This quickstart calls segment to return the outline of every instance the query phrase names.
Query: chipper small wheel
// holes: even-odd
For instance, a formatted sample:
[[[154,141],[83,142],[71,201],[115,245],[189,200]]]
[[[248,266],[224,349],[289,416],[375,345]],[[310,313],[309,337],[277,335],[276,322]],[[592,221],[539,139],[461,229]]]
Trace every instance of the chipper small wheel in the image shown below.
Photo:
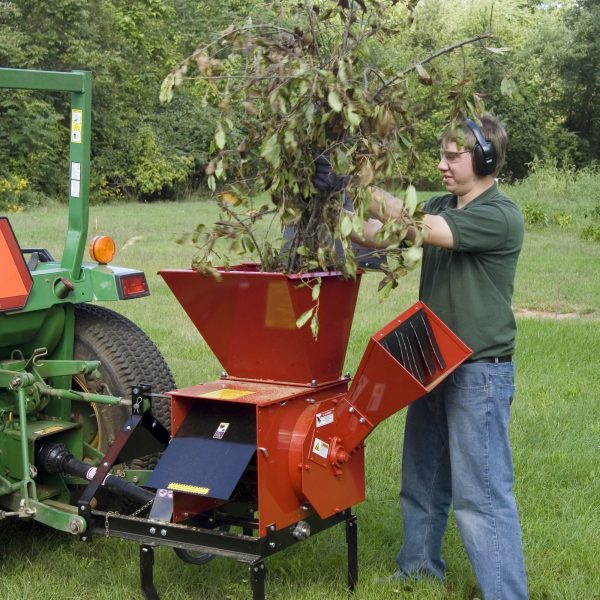
[[[165,392],[175,388],[175,382],[170,369],[156,346],[138,326],[123,316],[107,308],[88,304],[75,305],[75,333],[74,358],[84,360],[99,360],[101,364],[101,379],[92,382],[79,378],[75,378],[75,387],[94,393],[102,393],[129,398],[132,384],[149,383],[153,392]],[[72,419],[82,424],[85,441],[104,453],[114,441],[120,429],[130,413],[130,408],[104,405],[72,402]],[[170,404],[167,398],[152,398],[152,415],[166,428],[170,431]],[[146,456],[132,461],[127,465],[131,468],[146,469],[155,467],[157,456]],[[124,508],[114,506],[111,501],[111,509]]]

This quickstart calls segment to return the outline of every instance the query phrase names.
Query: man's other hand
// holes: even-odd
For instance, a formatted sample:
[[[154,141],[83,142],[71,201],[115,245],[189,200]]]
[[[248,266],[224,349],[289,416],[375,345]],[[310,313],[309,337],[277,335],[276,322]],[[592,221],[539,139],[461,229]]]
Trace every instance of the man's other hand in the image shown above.
[[[327,157],[322,154],[318,154],[314,160],[315,166],[315,173],[312,179],[312,183],[317,190],[323,194],[330,194],[341,191],[348,185],[349,176],[338,176],[333,170],[331,163]]]

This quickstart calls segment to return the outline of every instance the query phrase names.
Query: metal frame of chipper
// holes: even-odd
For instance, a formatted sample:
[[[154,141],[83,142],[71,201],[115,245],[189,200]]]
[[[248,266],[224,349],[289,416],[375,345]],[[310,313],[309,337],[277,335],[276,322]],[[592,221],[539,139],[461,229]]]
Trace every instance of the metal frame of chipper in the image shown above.
[[[360,280],[342,280],[334,274],[315,274],[307,277],[259,272],[253,265],[242,265],[221,273],[220,280],[200,276],[192,270],[165,270],[161,274],[225,369],[220,379],[171,392],[171,440],[145,485],[157,492],[148,518],[119,516],[93,510],[84,501],[79,508],[91,531],[139,542],[142,587],[147,599],[159,598],[153,583],[154,547],[167,545],[187,553],[200,552],[200,561],[209,556],[225,556],[248,564],[254,600],[264,599],[265,558],[335,524],[345,523],[348,549],[348,585],[352,591],[357,580],[357,522],[350,508],[365,499],[364,440],[377,424],[429,391],[470,355],[470,350],[420,301],[372,336],[353,380],[341,374]],[[319,304],[321,328],[316,341],[308,328],[297,329],[296,321],[312,304],[311,285],[318,276],[322,280]],[[118,439],[105,462],[107,471],[122,446]],[[144,390],[140,388],[139,400],[144,400]]]

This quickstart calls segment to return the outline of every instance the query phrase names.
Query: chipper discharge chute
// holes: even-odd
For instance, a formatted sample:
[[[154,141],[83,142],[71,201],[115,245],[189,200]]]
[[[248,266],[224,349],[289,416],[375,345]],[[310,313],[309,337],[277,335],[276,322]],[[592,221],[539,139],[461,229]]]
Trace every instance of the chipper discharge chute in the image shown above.
[[[170,392],[172,439],[146,484],[157,492],[149,520],[92,513],[93,530],[141,542],[142,583],[148,598],[158,598],[152,582],[153,548],[158,545],[172,545],[191,563],[199,551],[198,563],[214,555],[231,557],[249,564],[254,600],[264,598],[264,558],[330,526],[344,522],[347,530],[349,587],[353,588],[357,578],[357,548],[356,519],[350,508],[365,499],[364,440],[377,424],[431,390],[470,355],[470,351],[423,303],[417,303],[371,337],[352,384],[342,370],[360,280],[343,280],[331,272],[306,276],[262,273],[252,266],[243,265],[221,273],[220,280],[204,277],[191,270],[167,270],[160,273],[226,370],[218,380]],[[310,289],[321,278],[318,312],[321,327],[316,340],[308,327],[296,328],[296,320],[315,304]]]

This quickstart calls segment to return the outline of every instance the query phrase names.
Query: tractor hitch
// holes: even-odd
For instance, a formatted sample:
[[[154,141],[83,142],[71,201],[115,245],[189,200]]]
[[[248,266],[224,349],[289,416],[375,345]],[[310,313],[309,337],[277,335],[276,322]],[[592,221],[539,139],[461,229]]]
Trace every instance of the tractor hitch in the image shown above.
[[[93,469],[86,469],[85,477],[89,482],[77,503],[80,516],[84,518],[88,526],[85,534],[81,536],[82,542],[91,539],[87,533],[92,513],[91,502],[100,486],[104,486],[115,491],[130,494],[134,500],[143,504],[154,503],[155,494],[127,482],[126,486],[114,480],[124,480],[109,473],[113,465],[123,463],[140,456],[162,452],[168,443],[170,437],[169,433],[151,414],[151,399],[153,395],[150,384],[132,385],[131,392],[131,415],[120,430],[115,441],[101,460],[98,466]],[[50,462],[53,468],[58,459],[63,468],[76,468],[81,472],[81,465],[75,465],[59,451],[55,451],[56,459]]]

